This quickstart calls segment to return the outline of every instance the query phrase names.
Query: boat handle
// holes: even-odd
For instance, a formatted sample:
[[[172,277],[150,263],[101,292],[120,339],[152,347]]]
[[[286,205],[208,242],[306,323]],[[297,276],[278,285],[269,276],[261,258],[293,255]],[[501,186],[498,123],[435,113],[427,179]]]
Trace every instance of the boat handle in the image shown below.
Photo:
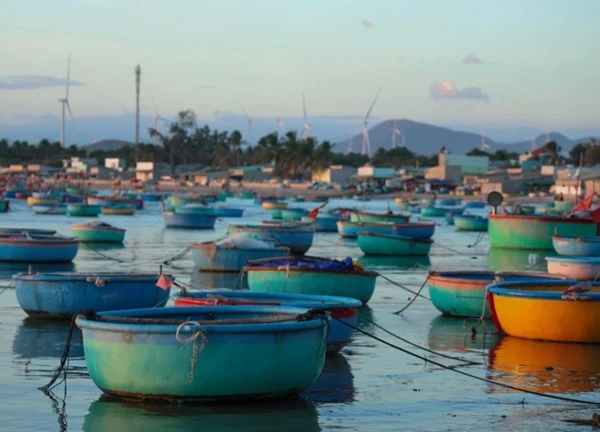
[[[94,283],[97,287],[104,287],[109,281],[109,279],[103,279],[99,277],[88,277],[87,279],[86,277],[86,282],[90,283]]]

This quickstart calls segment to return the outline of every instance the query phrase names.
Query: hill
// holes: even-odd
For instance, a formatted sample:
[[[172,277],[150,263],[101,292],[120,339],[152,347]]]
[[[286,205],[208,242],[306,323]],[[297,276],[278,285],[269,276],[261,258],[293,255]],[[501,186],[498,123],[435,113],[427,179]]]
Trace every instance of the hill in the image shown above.
[[[475,148],[481,148],[482,142],[482,136],[473,132],[457,131],[451,129],[405,119],[387,120],[376,125],[369,130],[372,155],[380,148],[388,150],[392,148],[392,134],[395,123],[401,134],[396,136],[396,145],[400,146],[404,143],[408,149],[417,154],[428,155],[436,154],[443,145],[451,153],[464,154]],[[557,142],[564,152],[570,151],[576,144],[588,142],[590,137],[571,139],[562,134],[554,132],[547,135],[541,134],[531,141],[522,141],[514,143],[504,143],[496,142],[489,137],[485,137],[485,143],[489,145],[488,152],[494,152],[501,149],[513,152],[523,153],[531,149],[533,141],[537,147],[543,146],[549,139]],[[352,150],[358,153],[362,152],[362,134],[357,134],[347,140],[336,143],[336,149],[340,151],[348,149],[350,141],[352,144]]]
[[[83,148],[89,153],[96,151],[110,151],[117,150],[123,147],[130,146],[134,146],[135,143],[128,141],[113,139],[106,140],[102,140],[86,146]]]

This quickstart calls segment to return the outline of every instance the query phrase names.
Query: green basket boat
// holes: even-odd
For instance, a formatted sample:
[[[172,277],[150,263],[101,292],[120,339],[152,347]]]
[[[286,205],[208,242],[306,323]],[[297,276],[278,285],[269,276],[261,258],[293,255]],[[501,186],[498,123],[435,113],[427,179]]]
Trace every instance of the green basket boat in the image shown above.
[[[69,216],[78,217],[94,217],[99,215],[102,207],[99,205],[77,204],[67,204],[67,212]]]
[[[433,241],[430,239],[419,239],[403,236],[364,232],[358,234],[358,245],[362,252],[367,255],[409,256],[425,256],[429,254]]]
[[[552,236],[575,237],[585,237],[598,235],[598,225],[592,219],[526,215],[488,215],[488,234],[490,245],[495,248],[541,250],[553,250]]]
[[[95,243],[123,243],[126,231],[125,229],[121,229],[105,223],[97,221],[93,221],[83,224],[77,225],[73,225],[73,237],[80,239],[82,242]]]

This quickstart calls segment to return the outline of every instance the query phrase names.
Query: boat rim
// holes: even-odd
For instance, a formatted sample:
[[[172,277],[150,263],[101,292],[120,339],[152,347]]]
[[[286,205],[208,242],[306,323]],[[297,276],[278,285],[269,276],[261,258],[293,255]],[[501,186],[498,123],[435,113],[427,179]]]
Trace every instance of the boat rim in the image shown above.
[[[574,285],[581,284],[581,281],[571,279],[554,281],[550,280],[542,281],[520,281],[498,283],[489,285],[485,290],[494,295],[505,297],[529,299],[562,300],[573,303],[573,300],[566,300],[561,297],[564,295],[563,291],[529,291],[525,289],[520,289],[517,287],[530,286],[537,286],[542,283],[545,286],[563,286],[567,288]],[[582,294],[591,300],[600,301],[600,292],[583,292]],[[591,286],[595,288],[600,286],[600,282],[592,282]]]
[[[431,244],[434,242],[432,239],[416,238],[412,238],[414,237],[392,234],[388,234],[372,232],[359,232],[357,237],[378,237],[398,240],[415,241],[413,242]]]
[[[50,273],[37,273],[33,274],[23,273],[19,273],[12,275],[12,279],[18,280],[35,281],[77,281],[92,282],[95,280],[87,280],[93,278],[101,278],[108,282],[117,282],[140,281],[146,280],[149,281],[158,281],[161,275],[156,273],[141,273],[113,272],[93,272],[89,273],[67,272],[54,272]],[[168,274],[164,275],[175,281],[175,276]]]

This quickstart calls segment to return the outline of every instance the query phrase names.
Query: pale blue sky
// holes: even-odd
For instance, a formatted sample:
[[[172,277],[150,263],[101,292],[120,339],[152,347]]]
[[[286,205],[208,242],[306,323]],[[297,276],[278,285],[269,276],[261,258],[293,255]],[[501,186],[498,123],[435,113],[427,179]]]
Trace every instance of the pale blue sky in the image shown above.
[[[192,108],[203,118],[211,118],[215,110],[240,114],[240,102],[253,117],[301,117],[301,91],[306,93],[309,116],[364,115],[379,86],[383,91],[372,115],[378,119],[405,118],[432,123],[461,123],[479,127],[528,126],[556,130],[597,126],[600,109],[600,0],[448,0],[372,0],[368,1],[314,0],[293,1],[273,0],[132,1],[120,0],[0,0],[0,124],[24,123],[26,116],[60,116],[61,87],[12,90],[22,76],[65,77],[68,52],[72,57],[72,79],[86,83],[72,88],[70,100],[75,117],[121,114],[134,111],[133,69],[138,61],[142,67],[142,112],[152,116],[152,93],[161,116],[169,117],[179,109]],[[464,63],[462,59],[473,53],[482,63]],[[440,92],[432,92],[433,84],[443,82]],[[478,87],[481,93],[474,93],[468,87]]]

